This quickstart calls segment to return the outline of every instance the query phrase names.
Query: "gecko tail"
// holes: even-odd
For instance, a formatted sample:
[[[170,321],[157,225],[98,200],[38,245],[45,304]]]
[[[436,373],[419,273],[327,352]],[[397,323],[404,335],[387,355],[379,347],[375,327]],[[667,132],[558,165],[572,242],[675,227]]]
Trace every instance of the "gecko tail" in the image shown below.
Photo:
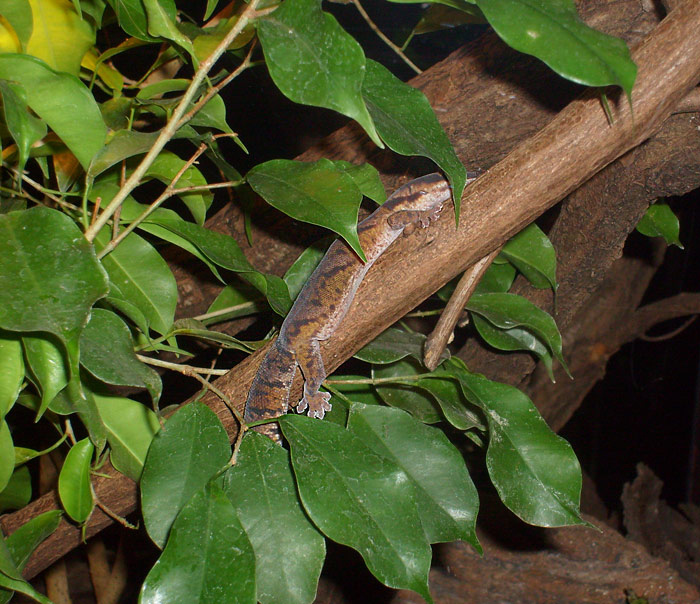
[[[279,345],[279,339],[272,346],[263,360],[255,376],[248,394],[244,416],[244,421],[248,423],[281,416],[287,412],[290,393],[297,366],[294,354]]]

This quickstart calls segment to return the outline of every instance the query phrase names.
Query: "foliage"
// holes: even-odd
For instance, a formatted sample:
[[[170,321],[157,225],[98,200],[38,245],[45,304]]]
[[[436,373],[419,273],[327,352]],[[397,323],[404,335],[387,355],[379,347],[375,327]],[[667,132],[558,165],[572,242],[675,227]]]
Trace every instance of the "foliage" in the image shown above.
[[[271,310],[283,316],[322,255],[323,245],[309,248],[282,279],[253,268],[234,239],[203,226],[217,190],[227,188],[245,210],[252,191],[292,218],[331,229],[363,257],[355,225],[363,195],[381,204],[386,197],[375,168],[324,159],[311,163],[279,159],[258,164],[243,175],[226,160],[226,139],[246,150],[229,123],[221,91],[246,70],[266,68],[280,91],[295,102],[337,111],[355,120],[377,146],[432,160],[451,181],[457,210],[467,175],[424,95],[375,63],[318,0],[207,2],[203,16],[191,14],[189,4],[172,0],[19,0],[0,7],[0,139],[2,146],[0,245],[0,504],[3,510],[24,506],[32,496],[27,461],[69,443],[57,487],[65,513],[78,525],[87,522],[96,504],[89,479],[109,454],[115,468],[141,483],[143,523],[162,554],[143,584],[140,602],[311,602],[325,556],[325,537],[357,549],[374,575],[388,586],[412,589],[429,601],[428,575],[432,543],[463,539],[481,551],[474,529],[480,500],[465,463],[483,449],[489,475],[505,504],[524,521],[546,527],[579,523],[580,468],[569,445],[551,432],[523,392],[473,373],[448,354],[433,374],[420,368],[424,336],[393,327],[356,355],[371,365],[370,377],[342,376],[328,382],[335,406],[324,423],[293,415],[279,419],[289,450],[251,432],[236,445],[232,466],[229,439],[217,416],[196,401],[167,417],[160,410],[162,379],[148,364],[196,375],[207,371],[158,359],[160,353],[187,354],[188,339],[249,351],[261,346],[208,328],[212,322]],[[630,95],[636,71],[623,42],[585,27],[570,0],[452,0],[430,8],[413,33],[434,29],[438,10],[443,24],[486,19],[509,45],[542,59],[563,77],[592,86],[619,85]],[[518,270],[537,287],[556,288],[554,250],[545,235],[533,224],[510,242],[490,268],[468,306],[478,333],[496,349],[532,351],[550,368],[553,358],[564,363],[560,335],[551,317],[527,301],[507,293]],[[202,262],[223,287],[206,315],[175,320],[177,283],[161,252],[166,244],[175,244]],[[8,601],[12,589],[47,603],[19,574],[32,550],[57,527],[58,512],[37,517],[0,543],[0,599]],[[19,447],[13,439],[22,432],[20,405],[60,436],[47,449]],[[657,205],[642,228],[678,243],[665,211]],[[153,49],[154,61],[134,76],[130,62],[139,52]],[[153,409],[114,390],[123,387],[143,390]]]

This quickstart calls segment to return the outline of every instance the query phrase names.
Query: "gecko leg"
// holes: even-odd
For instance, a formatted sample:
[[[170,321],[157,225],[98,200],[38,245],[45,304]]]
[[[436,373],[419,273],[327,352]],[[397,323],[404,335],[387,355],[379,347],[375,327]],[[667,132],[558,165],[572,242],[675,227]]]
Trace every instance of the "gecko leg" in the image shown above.
[[[304,379],[304,394],[297,406],[297,412],[302,413],[308,408],[308,416],[322,419],[327,411],[331,411],[330,393],[318,391],[326,376],[326,372],[320,352],[319,341],[311,339],[308,343],[304,343],[303,348],[298,347],[295,351],[296,359],[301,369]]]

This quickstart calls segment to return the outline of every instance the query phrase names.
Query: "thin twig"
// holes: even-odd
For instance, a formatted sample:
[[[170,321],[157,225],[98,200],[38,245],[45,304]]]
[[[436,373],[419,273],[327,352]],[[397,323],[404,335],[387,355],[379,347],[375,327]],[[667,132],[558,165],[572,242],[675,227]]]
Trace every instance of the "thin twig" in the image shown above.
[[[413,70],[418,74],[422,74],[422,70],[415,65],[405,54],[402,49],[392,42],[377,26],[371,19],[358,0],[352,0],[358,11],[373,31]]]
[[[192,156],[186,161],[174,177],[160,196],[154,201],[135,219],[126,227],[97,254],[98,260],[111,252],[134,230],[151,214],[168,199],[174,195],[175,186],[179,181],[183,175],[196,161],[207,148],[206,143],[202,143]]]
[[[431,334],[426,338],[423,361],[425,366],[432,371],[436,368],[467,302],[483,275],[502,248],[498,248],[465,271]]]
[[[215,375],[219,376],[224,375],[230,370],[224,369],[203,368],[184,364],[178,364],[157,359],[138,354],[135,356],[142,362],[155,366],[163,368],[187,375],[189,376],[194,374],[205,375]]]
[[[182,120],[189,106],[209,71],[247,24],[252,17],[256,15],[256,8],[261,0],[251,0],[234,26],[212,53],[200,64],[182,98],[165,126],[149,151],[142,160],[129,178],[95,222],[86,229],[85,236],[88,241],[92,242],[100,231],[127,197],[141,182],[142,178],[166,144],[183,124]],[[188,114],[190,118],[195,114],[190,111]]]

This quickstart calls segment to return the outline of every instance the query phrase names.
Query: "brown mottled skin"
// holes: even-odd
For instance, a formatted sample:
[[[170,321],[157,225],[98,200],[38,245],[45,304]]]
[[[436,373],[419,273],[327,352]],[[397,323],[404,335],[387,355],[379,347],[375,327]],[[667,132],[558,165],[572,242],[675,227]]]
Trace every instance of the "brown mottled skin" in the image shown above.
[[[451,196],[451,187],[440,174],[430,174],[409,182],[398,189],[373,213],[358,225],[359,240],[368,260],[364,263],[344,241],[338,239],[334,242],[301,291],[282,325],[279,335],[262,362],[249,390],[244,417],[246,423],[279,416],[287,412],[290,390],[298,365],[305,379],[303,396],[297,405],[298,413],[308,409],[308,416],[322,418],[331,408],[329,394],[318,390],[327,376],[320,352],[319,342],[330,338],[346,314],[365,274],[386,249],[408,228],[417,225],[424,227],[437,218],[444,204]],[[274,435],[274,431],[264,430],[268,435]]]

